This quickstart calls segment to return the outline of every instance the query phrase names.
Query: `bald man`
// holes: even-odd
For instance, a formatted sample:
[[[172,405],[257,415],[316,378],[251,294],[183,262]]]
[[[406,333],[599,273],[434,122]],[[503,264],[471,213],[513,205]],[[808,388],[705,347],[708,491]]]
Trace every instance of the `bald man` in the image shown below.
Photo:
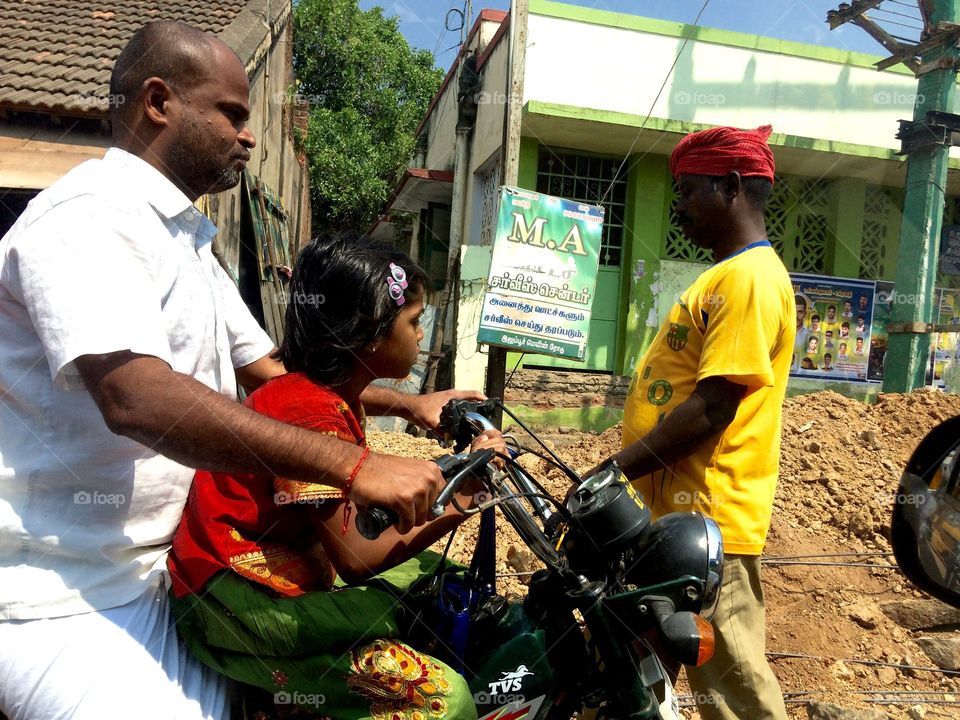
[[[196,467],[240,473],[263,472],[342,487],[355,474],[349,496],[358,503],[386,506],[398,512],[402,531],[424,522],[442,478],[434,463],[371,454],[363,462],[361,448],[259,416],[236,402],[238,382],[250,391],[284,369],[270,358],[274,344],[258,326],[210,250],[216,227],[193,208],[198,196],[235,187],[257,141],[246,126],[249,113],[248,82],[242,61],[220,40],[181,23],[158,22],[138,30],[118,57],[111,77],[113,144],[102,159],[83,163],[37,197],[0,244],[0,711],[13,720],[61,718],[221,718],[230,711],[222,681],[187,655],[174,632],[167,603],[165,557]],[[437,422],[440,408],[455,392],[415,397],[380,391],[363,395],[368,412],[396,414],[428,426]]]

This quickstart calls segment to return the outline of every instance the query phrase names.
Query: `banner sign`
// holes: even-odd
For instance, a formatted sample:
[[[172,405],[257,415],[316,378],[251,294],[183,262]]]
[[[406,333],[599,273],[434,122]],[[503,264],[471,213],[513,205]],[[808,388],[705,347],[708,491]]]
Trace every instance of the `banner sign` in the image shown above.
[[[949,275],[953,276],[960,275],[960,226],[952,225],[942,227],[938,270],[943,275]]]
[[[545,354],[576,360],[585,359],[593,299],[595,292],[604,217],[604,208],[505,186],[500,191],[498,221],[487,287],[483,303],[477,341],[527,353]]]
[[[790,376],[830,380],[867,382],[874,308],[875,282],[861,280],[791,273],[797,308],[797,331]]]
[[[874,304],[873,326],[871,336],[871,343],[870,360],[868,368],[868,380],[881,382],[884,377],[885,358],[888,344],[888,337],[887,326],[892,320],[893,303],[895,298],[893,283],[888,281],[877,281]]]

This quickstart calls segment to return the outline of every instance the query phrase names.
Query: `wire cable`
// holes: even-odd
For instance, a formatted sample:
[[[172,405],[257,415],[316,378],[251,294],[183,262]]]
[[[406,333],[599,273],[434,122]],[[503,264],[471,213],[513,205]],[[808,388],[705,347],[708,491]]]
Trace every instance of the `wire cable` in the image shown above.
[[[602,205],[618,179],[648,121],[652,115],[653,111],[677,65],[681,56],[689,43],[688,36],[683,41],[652,103],[648,112],[636,134],[634,139],[600,200],[598,204]],[[705,0],[691,25],[696,28],[710,1]]]

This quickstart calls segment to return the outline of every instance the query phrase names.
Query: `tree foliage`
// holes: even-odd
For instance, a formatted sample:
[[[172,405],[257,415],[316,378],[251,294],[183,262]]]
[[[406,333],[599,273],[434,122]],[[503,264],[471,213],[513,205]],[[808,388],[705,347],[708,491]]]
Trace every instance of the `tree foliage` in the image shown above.
[[[398,28],[398,17],[385,17],[381,8],[361,11],[356,0],[300,0],[295,4],[293,60],[297,94],[311,103],[305,146],[309,164],[314,229],[350,227],[364,230],[372,224],[412,152],[415,140],[413,133],[442,80],[443,73],[435,67],[431,53],[410,48]]]

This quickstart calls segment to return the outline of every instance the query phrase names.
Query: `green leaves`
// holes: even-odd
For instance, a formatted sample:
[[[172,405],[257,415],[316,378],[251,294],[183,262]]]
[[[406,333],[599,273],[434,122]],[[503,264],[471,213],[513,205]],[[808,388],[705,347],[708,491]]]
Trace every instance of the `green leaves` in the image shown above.
[[[414,140],[413,133],[443,77],[441,70],[434,68],[431,53],[410,48],[398,28],[398,17],[385,18],[380,7],[361,12],[355,0],[299,0],[294,7],[294,70],[297,81],[297,95],[310,102],[311,109],[305,145],[309,159],[314,230],[350,226],[363,231],[372,224],[412,153]]]

